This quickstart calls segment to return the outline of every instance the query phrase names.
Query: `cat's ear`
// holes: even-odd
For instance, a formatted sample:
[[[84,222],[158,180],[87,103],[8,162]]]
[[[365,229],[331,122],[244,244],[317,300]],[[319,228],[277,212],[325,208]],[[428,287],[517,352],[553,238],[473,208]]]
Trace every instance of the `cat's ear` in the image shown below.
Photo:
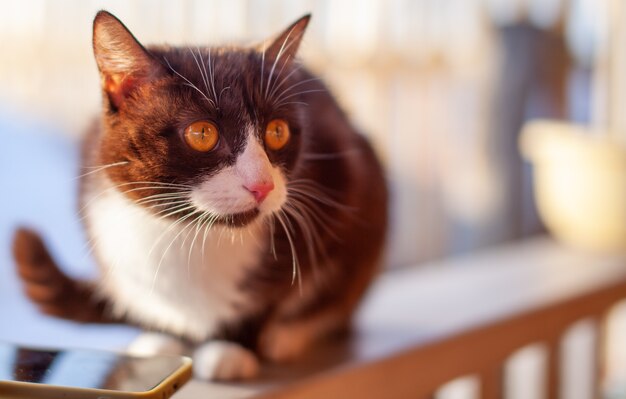
[[[113,106],[117,108],[130,94],[142,84],[154,78],[162,73],[162,67],[134,37],[121,21],[111,14],[105,11],[99,11],[94,19],[93,28],[93,46],[94,54],[101,76],[102,86],[109,97]]]
[[[296,21],[276,37],[273,40],[269,46],[265,49],[265,59],[273,62],[277,61],[290,62],[295,58],[298,49],[300,45],[301,41],[311,17],[308,13]]]

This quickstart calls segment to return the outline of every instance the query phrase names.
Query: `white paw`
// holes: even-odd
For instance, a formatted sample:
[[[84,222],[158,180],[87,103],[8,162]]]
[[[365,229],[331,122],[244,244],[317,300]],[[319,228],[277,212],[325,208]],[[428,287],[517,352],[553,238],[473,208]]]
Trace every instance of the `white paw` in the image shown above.
[[[273,362],[278,363],[291,362],[302,356],[309,348],[312,343],[311,335],[306,329],[301,326],[275,325],[270,325],[263,333],[260,340],[260,351],[265,358]]]
[[[260,367],[257,357],[250,351],[235,343],[226,341],[211,341],[197,347],[193,355],[194,367],[194,375],[198,378],[206,380],[217,380],[226,381],[248,379],[252,378],[258,375]]]
[[[176,338],[165,334],[152,332],[144,332],[135,339],[127,348],[127,352],[132,355],[139,356],[148,356],[158,354],[177,355],[181,355],[186,352],[184,344]]]

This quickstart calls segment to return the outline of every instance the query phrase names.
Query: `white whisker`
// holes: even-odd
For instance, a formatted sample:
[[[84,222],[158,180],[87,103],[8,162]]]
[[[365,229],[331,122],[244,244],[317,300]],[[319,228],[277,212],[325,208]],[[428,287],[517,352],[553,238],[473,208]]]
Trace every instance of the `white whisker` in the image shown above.
[[[126,183],[123,183],[103,190],[99,193],[93,197],[88,200],[78,211],[79,215],[83,214],[85,210],[95,201],[102,196],[106,194],[119,188],[131,185],[142,184],[149,184],[149,186],[146,186],[123,191],[118,191],[122,194],[126,194],[132,192],[144,190],[179,190],[181,193],[184,189],[188,192],[191,188],[191,186],[182,185],[166,183],[152,182],[130,182]],[[78,219],[83,220],[86,216],[85,214]]]
[[[281,79],[281,81],[277,84],[275,84],[272,90],[269,94],[268,97],[270,100],[273,99],[276,92],[292,75],[300,70],[303,66],[299,65],[294,68],[293,68],[291,72]],[[295,86],[302,84],[302,82],[298,82]],[[284,91],[280,93],[282,94]],[[305,80],[308,81],[309,79]]]
[[[274,75],[275,68],[278,62],[282,56],[285,50],[286,50],[290,47],[293,42],[291,42],[286,46],[287,43],[295,27],[290,30],[290,31],[285,38],[274,61],[268,77],[267,87],[265,91],[267,94],[270,90],[270,82],[271,84],[273,73]]]
[[[280,69],[277,73],[273,83],[270,91],[267,97],[270,101],[272,97],[272,93],[275,92],[276,88],[276,83],[284,70],[284,69],[289,63],[290,57],[292,56],[287,56],[288,58],[282,64]],[[270,77],[272,76],[271,74]]]
[[[163,215],[162,216],[163,219],[168,218],[177,214],[185,212],[191,210],[195,209],[195,206],[187,203],[182,205],[187,205],[181,209],[167,209],[162,211],[156,214],[158,215],[162,213],[167,213]],[[176,208],[178,207],[173,207]]]
[[[304,160],[332,160],[339,159],[356,154],[360,153],[362,151],[358,149],[351,149],[346,151],[331,153],[306,153],[300,154]]]
[[[201,251],[202,259],[202,263],[204,266],[205,252],[205,244],[207,236],[208,233],[213,226],[215,222],[218,218],[218,215],[211,215],[207,220],[207,221],[204,226],[204,230],[203,235]]]
[[[292,197],[288,199],[292,207],[297,209],[315,234],[314,235],[315,243],[318,248],[319,252],[324,259],[328,260],[329,257],[321,237],[321,233],[319,228],[323,228],[325,233],[332,239],[338,242],[341,242],[335,231],[328,226],[337,222],[324,212],[319,209],[315,209],[315,204],[308,203]]]
[[[190,262],[191,258],[191,255],[193,248],[195,244],[200,231],[201,231],[202,227],[206,221],[210,216],[210,212],[204,211],[197,219],[196,217],[195,228],[195,233],[191,243],[188,257],[187,262],[188,260],[188,271],[189,269]]]
[[[175,210],[175,209],[184,205],[188,206],[189,204],[187,200],[180,200],[176,201],[172,201],[164,202],[153,204],[149,206],[145,206],[141,207],[145,210],[148,210],[161,207],[168,207],[167,209],[163,209],[156,213],[157,216],[162,213]]]
[[[290,186],[289,189],[291,192],[299,194],[307,197],[329,206],[336,207],[340,208],[347,211],[351,211],[355,210],[354,208],[341,203],[332,199],[326,195],[322,195],[318,192],[314,194],[306,190],[294,186]]]
[[[199,71],[205,87],[207,96],[210,96],[210,93],[208,81],[208,76],[205,76],[205,69],[203,72],[203,69],[200,64],[201,64],[198,60],[194,52],[191,48],[188,48],[189,52],[190,52]],[[202,62],[202,64],[204,64],[204,60],[203,59],[199,48],[197,48],[198,55],[200,58]]]
[[[291,249],[292,255],[292,279],[291,284],[293,285],[297,276],[299,286],[300,294],[302,294],[302,285],[301,276],[299,272],[299,263],[297,258],[295,246],[292,238],[286,223],[280,213],[275,213],[276,217],[283,228],[287,237]],[[286,215],[280,211],[286,219]]]
[[[314,81],[321,81],[321,79],[317,77],[308,79],[298,81],[290,86],[281,91],[279,95],[270,97],[277,99],[274,101],[279,101],[284,98],[282,97],[292,90],[304,84]],[[293,73],[299,71],[295,67],[292,72],[283,79],[283,81],[275,87],[274,91],[280,87],[287,79]],[[326,90],[318,89],[321,91],[325,91]]]
[[[209,71],[210,79],[210,83],[215,100],[218,101],[217,109],[218,108],[219,110],[219,106],[218,96],[216,92],[215,86],[214,71],[214,58],[212,64],[211,53],[211,48],[209,48],[208,51],[208,60],[207,62]]]
[[[225,87],[224,88],[223,87],[218,96],[217,103],[218,101],[218,108],[219,110],[219,105],[221,102],[221,98],[224,91],[231,89],[230,85]]]
[[[146,201],[156,199],[156,200],[160,199],[164,200],[165,199],[189,199],[189,196],[187,192],[172,192],[168,193],[165,193],[155,194],[145,197],[142,198],[134,202],[138,203],[136,204],[140,204]]]
[[[109,168],[112,167],[125,165],[129,163],[128,161],[120,161],[122,162],[118,162],[106,165],[100,166],[86,167],[82,167],[86,169],[89,168],[93,168],[96,169],[85,173],[77,176],[73,179],[77,179],[93,174]]]
[[[270,245],[271,253],[273,254],[274,260],[278,260],[276,252],[275,243],[275,217],[273,213],[269,219],[268,217],[268,222],[270,234]]]
[[[309,104],[304,102],[298,101],[293,101],[291,102],[282,102],[278,105],[275,105],[276,110],[277,109],[284,106],[292,104],[295,105],[305,106],[308,107],[309,105]]]
[[[305,90],[291,94],[284,96],[278,100],[276,101],[275,105],[276,107],[280,107],[281,105],[285,104],[287,99],[291,98],[303,95],[303,94],[319,92],[325,92],[325,90],[321,89],[311,89],[309,90]]]
[[[210,103],[215,107],[216,107],[216,105],[214,101],[207,97],[207,95],[198,88],[194,84],[181,74],[174,69],[170,64],[166,57],[164,57],[164,59],[171,71],[173,72],[182,79],[186,82],[186,85],[192,88],[202,95],[202,96],[206,101]]]
[[[163,252],[160,259],[155,272],[152,283],[150,291],[152,293],[157,280],[161,265],[167,253],[173,244],[178,238],[191,224],[189,224],[182,229],[177,233]],[[164,233],[159,237],[155,243],[156,245],[164,235],[166,233],[173,228],[186,220],[192,216],[193,216],[199,211],[195,211],[190,213],[179,219],[168,227]],[[148,258],[154,248],[154,244],[149,253]]]
[[[307,247],[308,256],[310,265],[313,270],[315,270],[317,263],[317,256],[315,251],[314,246],[317,241],[316,233],[312,232],[312,226],[307,223],[307,222],[294,206],[293,204],[286,203],[282,209],[298,224],[300,230],[304,236],[304,241]]]
[[[266,43],[263,44],[263,49],[261,57],[261,74],[260,87],[263,98],[267,98],[263,90],[264,69],[265,63],[265,58],[267,47]]]
[[[319,202],[315,202],[308,196],[303,195],[293,191],[291,188],[288,194],[289,199],[294,201],[298,201],[305,204],[313,210],[317,216],[317,217],[330,224],[337,222],[333,218],[326,214],[321,207],[321,205],[328,205]]]
[[[204,219],[208,213],[205,211],[200,214],[199,216],[194,219],[193,223],[195,227],[195,233],[190,245],[187,258],[187,269],[188,279],[190,276],[190,272],[191,258],[195,242],[198,236],[200,226],[201,226],[204,221]],[[181,245],[181,250],[184,245],[187,239],[188,234],[183,241]]]

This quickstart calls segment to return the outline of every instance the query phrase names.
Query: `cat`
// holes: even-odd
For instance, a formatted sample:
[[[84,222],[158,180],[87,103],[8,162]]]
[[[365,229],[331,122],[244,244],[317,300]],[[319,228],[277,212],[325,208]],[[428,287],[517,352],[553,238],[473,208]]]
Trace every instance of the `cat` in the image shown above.
[[[93,22],[93,49],[101,80],[103,109],[101,116],[84,137],[79,196],[84,225],[101,273],[94,282],[77,281],[62,273],[36,232],[20,227],[13,241],[14,258],[27,296],[46,314],[82,322],[126,322],[149,330],[133,344],[134,352],[193,352],[195,376],[205,379],[232,380],[256,377],[262,361],[281,362],[296,360],[322,338],[347,328],[351,317],[377,271],[382,256],[387,228],[387,187],[381,164],[366,139],[355,130],[324,84],[296,60],[296,54],[311,15],[304,16],[265,44],[248,47],[198,47],[142,46],[121,21],[107,11],[99,11]]]

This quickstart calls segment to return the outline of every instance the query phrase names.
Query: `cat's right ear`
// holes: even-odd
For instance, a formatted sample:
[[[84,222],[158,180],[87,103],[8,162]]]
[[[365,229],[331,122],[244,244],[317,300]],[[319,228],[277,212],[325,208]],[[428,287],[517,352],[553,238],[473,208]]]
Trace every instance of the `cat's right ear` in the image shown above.
[[[99,11],[94,19],[93,28],[93,51],[101,76],[102,88],[107,94],[113,106],[117,109],[128,96],[142,84],[158,76],[162,71],[162,67],[134,37],[121,21],[111,14],[105,11]]]

